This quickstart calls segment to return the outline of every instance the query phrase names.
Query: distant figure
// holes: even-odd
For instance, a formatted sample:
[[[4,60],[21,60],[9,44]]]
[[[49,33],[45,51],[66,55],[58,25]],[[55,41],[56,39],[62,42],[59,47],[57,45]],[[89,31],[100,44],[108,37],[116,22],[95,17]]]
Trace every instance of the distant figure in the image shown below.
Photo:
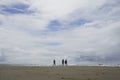
[[[64,59],[62,59],[62,64],[64,67]]]
[[[55,58],[53,61],[53,64],[55,67],[56,63]]]
[[[67,58],[65,61],[65,65],[67,65]]]

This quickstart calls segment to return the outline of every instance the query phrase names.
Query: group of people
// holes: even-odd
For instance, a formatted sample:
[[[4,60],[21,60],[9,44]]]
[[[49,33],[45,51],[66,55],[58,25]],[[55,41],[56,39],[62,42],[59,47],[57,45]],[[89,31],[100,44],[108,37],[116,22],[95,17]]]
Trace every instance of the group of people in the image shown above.
[[[67,59],[63,60],[65,59],[62,59],[62,63],[63,67],[65,65],[67,65]]]
[[[67,67],[68,61],[67,63],[67,59],[63,60],[65,59],[62,59],[62,66],[66,65]],[[54,58],[53,63],[54,67],[56,64],[56,60]]]

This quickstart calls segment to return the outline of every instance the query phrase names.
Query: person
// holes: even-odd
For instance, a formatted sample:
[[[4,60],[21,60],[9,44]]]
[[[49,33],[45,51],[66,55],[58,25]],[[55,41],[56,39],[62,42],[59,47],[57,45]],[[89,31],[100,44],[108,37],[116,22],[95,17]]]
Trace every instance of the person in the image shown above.
[[[65,65],[67,65],[67,58],[65,61]]]
[[[62,59],[62,64],[64,67],[64,59]]]
[[[53,61],[53,64],[55,67],[56,63],[55,58]]]

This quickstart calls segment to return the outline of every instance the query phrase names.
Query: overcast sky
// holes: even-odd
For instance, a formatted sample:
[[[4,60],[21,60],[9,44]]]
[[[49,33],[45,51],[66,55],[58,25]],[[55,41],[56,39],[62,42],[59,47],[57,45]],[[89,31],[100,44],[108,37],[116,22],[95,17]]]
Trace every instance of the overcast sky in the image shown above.
[[[52,65],[52,60],[56,58],[57,64],[61,64],[61,59],[63,59],[67,58],[69,64],[101,64],[99,63],[106,64],[120,64],[120,0],[0,0],[0,63],[19,64],[31,64],[48,65]]]

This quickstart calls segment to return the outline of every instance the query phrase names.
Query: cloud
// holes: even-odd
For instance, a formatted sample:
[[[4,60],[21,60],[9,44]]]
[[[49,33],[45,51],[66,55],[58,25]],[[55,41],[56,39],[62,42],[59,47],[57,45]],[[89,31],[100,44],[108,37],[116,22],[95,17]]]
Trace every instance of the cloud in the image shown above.
[[[65,57],[69,58],[68,59],[68,63],[71,64],[85,64],[83,63],[92,64],[96,64],[101,63],[108,64],[106,63],[113,64],[118,64],[120,60],[119,61],[120,54],[119,56],[120,49],[119,51],[120,45],[120,40],[119,36],[120,32],[120,18],[119,11],[120,13],[119,4],[119,0],[85,0],[51,0],[35,0],[37,1],[29,0],[10,0],[4,1],[6,0],[1,0],[0,7],[0,48],[4,49],[4,53],[8,63],[30,64],[51,65],[52,65],[52,60],[55,59],[57,60],[58,64],[61,64],[61,60]]]

